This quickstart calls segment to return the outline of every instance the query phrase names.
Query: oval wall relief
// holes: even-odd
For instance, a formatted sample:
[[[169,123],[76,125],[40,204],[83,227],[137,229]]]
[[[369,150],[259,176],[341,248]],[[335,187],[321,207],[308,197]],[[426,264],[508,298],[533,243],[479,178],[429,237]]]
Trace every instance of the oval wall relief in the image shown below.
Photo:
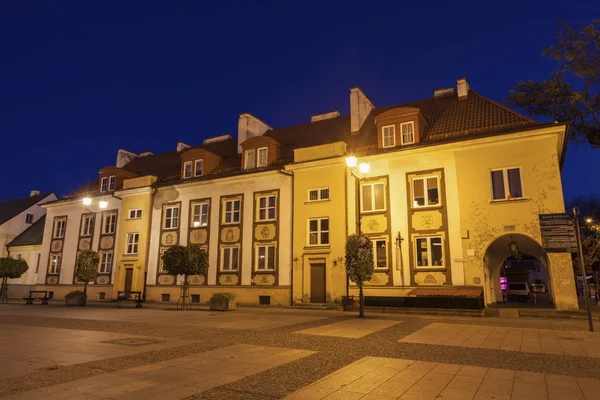
[[[54,252],[59,252],[62,250],[63,242],[62,240],[56,240],[52,242],[51,246],[51,250]]]
[[[89,250],[91,247],[91,242],[89,238],[85,238],[80,240],[79,250],[83,251],[84,250]]]
[[[102,285],[104,285],[109,284],[110,280],[109,276],[98,276],[96,280],[96,283]]]
[[[57,284],[59,279],[58,280],[58,276],[48,276],[46,280],[47,284]]]
[[[101,249],[111,249],[113,246],[114,242],[114,238],[111,236],[106,236],[102,238],[100,244]]]

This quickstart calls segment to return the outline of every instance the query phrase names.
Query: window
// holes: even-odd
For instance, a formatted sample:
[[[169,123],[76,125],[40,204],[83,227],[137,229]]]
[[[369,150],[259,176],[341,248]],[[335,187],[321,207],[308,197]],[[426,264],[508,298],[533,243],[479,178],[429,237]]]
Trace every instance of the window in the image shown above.
[[[223,255],[221,261],[221,271],[237,271],[239,262],[239,247],[223,247]]]
[[[91,236],[92,232],[92,216],[90,215],[84,215],[82,218],[82,223],[80,235],[83,236]]]
[[[111,272],[112,262],[113,258],[113,254],[110,250],[109,252],[101,252],[101,258],[98,272],[101,274],[107,274]]]
[[[183,178],[190,178],[192,175],[192,162],[190,161],[186,162],[184,164]]]
[[[245,169],[250,169],[255,167],[255,150],[254,149],[245,151]]]
[[[201,176],[203,173],[203,159],[200,159],[195,161],[195,176]]]
[[[258,271],[273,270],[275,269],[275,245],[258,245],[256,254],[257,254],[256,268]]]
[[[438,236],[433,237],[419,237],[415,239],[415,250],[417,263],[417,267],[444,267],[442,241],[442,237]]]
[[[382,146],[385,148],[390,147],[394,147],[395,145],[395,127],[394,125],[390,125],[388,126],[384,126],[382,129]]]
[[[114,234],[116,229],[116,213],[109,213],[104,216],[103,234]]]
[[[138,219],[142,217],[142,210],[140,209],[130,209],[129,212],[129,219]]]
[[[319,218],[317,219],[309,219],[309,245],[329,245],[329,218]]]
[[[197,203],[193,204],[192,219],[192,227],[206,226],[208,225],[209,205],[206,201],[203,203]]]
[[[434,206],[439,204],[439,179],[436,175],[432,177],[416,178],[413,179],[413,207],[421,207]]]
[[[108,179],[107,177],[103,177],[101,180],[101,186],[100,191],[102,192],[106,192],[108,188]]]
[[[270,195],[268,196],[262,196],[258,198],[259,201],[258,220],[274,220],[276,213],[276,195]]]
[[[264,147],[265,148],[260,148],[257,150],[258,154],[258,160],[257,167],[263,167],[267,166],[268,160],[268,148]]]
[[[322,188],[320,189],[313,189],[309,190],[309,197],[308,201],[312,201],[329,200],[329,189],[327,188]]]
[[[108,190],[110,191],[114,191],[115,189],[115,178],[117,178],[113,175],[114,176],[110,176],[109,179]]]
[[[25,220],[26,224],[31,224],[33,223],[33,219],[34,215],[29,213],[27,213],[25,217],[26,217]]]
[[[127,235],[126,250],[126,254],[137,254],[138,252],[139,233],[135,232],[137,233],[128,233]]]
[[[177,206],[170,206],[165,209],[164,229],[177,229],[178,227],[179,213],[179,207]]]
[[[55,223],[54,234],[53,238],[63,238],[65,234],[66,224],[66,219],[62,218],[60,219],[56,219]]]
[[[375,268],[380,269],[386,269],[388,264],[387,257],[387,245],[385,239],[377,239],[373,240]]]
[[[238,199],[234,200],[229,200],[225,201],[224,223],[238,223],[240,220],[240,209],[241,201]]]
[[[408,123],[403,123],[400,125],[401,129],[401,141],[403,145],[409,144],[413,144],[415,142],[414,137],[414,123],[412,122],[406,122]]]
[[[492,189],[493,200],[507,200],[523,198],[521,175],[521,170],[518,166],[514,168],[506,168],[491,171]]]
[[[50,260],[50,267],[49,274],[58,274],[60,269],[61,259],[61,255],[59,254],[52,254]]]
[[[367,212],[372,211],[380,211],[385,210],[385,199],[384,182],[377,182],[379,183],[363,184],[361,187],[361,211]]]

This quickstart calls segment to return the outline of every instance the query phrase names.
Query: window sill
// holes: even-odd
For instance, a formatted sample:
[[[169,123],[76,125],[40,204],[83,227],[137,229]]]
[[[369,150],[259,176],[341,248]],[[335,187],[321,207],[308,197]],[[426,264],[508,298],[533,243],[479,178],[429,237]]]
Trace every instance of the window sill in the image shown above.
[[[274,269],[270,270],[255,270],[254,273],[257,274],[272,274],[276,272],[276,270]]]
[[[254,222],[259,223],[266,223],[273,222],[277,221],[277,219],[258,219]]]
[[[412,206],[411,209],[411,211],[424,211],[429,210],[442,209],[443,207],[443,205],[439,204],[438,205],[424,206],[416,207]]]
[[[237,274],[240,272],[237,270],[219,270],[220,274]]]
[[[360,216],[364,215],[379,214],[388,212],[387,211],[387,209],[383,209],[381,210],[371,210],[365,211],[367,210],[361,210],[360,214],[362,215]]]
[[[305,246],[304,249],[306,251],[318,253],[319,252],[326,252],[330,253],[331,251],[331,246],[329,245],[308,245],[310,246]]]
[[[188,228],[190,229],[198,229],[207,228],[208,226],[209,225],[205,225],[193,226],[193,225]]]
[[[305,204],[322,203],[329,202],[332,200],[330,199],[324,199],[320,200],[308,200],[303,203]]]
[[[137,257],[138,255],[138,253],[126,253],[121,255],[124,257]]]
[[[415,267],[413,271],[416,272],[444,272],[446,271],[446,267]]]
[[[492,204],[502,203],[521,202],[525,202],[529,201],[529,198],[523,197],[520,198],[506,199],[490,200],[489,203]]]

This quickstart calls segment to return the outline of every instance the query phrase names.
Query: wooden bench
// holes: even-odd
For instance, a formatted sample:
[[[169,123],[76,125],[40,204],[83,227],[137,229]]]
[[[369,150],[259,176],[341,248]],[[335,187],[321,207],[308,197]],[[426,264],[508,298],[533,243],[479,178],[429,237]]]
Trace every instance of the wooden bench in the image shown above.
[[[50,293],[50,295],[48,295],[48,291],[36,290],[31,290],[33,291],[29,291],[29,297],[22,298],[26,300],[26,304],[33,304],[33,302],[37,300],[41,301],[42,306],[43,305],[47,305],[49,299],[50,301],[53,297],[53,293]]]
[[[141,291],[134,291],[128,292],[122,291],[118,291],[117,301],[118,303],[118,307],[120,307],[122,301],[132,301],[136,303],[135,308],[142,308],[142,304],[144,301]]]

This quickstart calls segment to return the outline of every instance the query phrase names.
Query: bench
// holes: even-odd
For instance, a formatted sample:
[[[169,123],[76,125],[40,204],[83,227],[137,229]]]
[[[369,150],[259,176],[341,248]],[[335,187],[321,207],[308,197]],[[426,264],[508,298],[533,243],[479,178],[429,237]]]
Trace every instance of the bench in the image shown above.
[[[136,303],[135,308],[142,308],[142,304],[144,301],[141,291],[132,291],[128,292],[124,291],[118,291],[117,299],[118,305],[120,308],[122,300],[123,301],[132,301]]]
[[[31,290],[33,291],[29,291],[29,297],[22,298],[26,300],[26,304],[33,304],[33,302],[37,300],[41,301],[42,306],[43,305],[47,305],[49,299],[50,301],[53,297],[53,292],[51,292],[48,296],[48,291],[36,290]]]

